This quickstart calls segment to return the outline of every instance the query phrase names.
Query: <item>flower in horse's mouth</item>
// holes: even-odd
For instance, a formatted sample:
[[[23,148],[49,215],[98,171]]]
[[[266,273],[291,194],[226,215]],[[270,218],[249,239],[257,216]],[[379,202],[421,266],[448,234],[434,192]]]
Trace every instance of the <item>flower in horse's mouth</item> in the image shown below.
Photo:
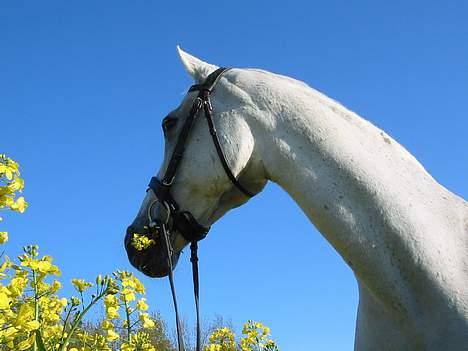
[[[147,236],[138,234],[139,233],[133,233],[133,237],[131,243],[131,244],[136,250],[141,251],[148,248],[156,243],[153,239],[149,239]]]

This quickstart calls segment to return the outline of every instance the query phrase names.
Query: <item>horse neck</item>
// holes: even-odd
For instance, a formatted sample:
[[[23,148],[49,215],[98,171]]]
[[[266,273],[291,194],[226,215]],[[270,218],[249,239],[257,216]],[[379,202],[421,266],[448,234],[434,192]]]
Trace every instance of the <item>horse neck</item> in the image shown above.
[[[438,205],[440,198],[453,196],[448,191],[439,185],[405,149],[385,133],[337,103],[308,87],[283,81],[284,88],[273,96],[271,91],[263,99],[260,88],[256,99],[257,111],[253,130],[255,139],[261,141],[258,151],[269,179],[277,183],[291,195],[311,221],[334,247],[354,271],[358,279],[375,291],[395,291],[392,280],[402,281],[402,270],[410,270],[416,265],[434,265],[433,247],[448,246],[441,243],[448,237],[440,237],[440,232],[445,229],[441,219],[450,209]],[[426,262],[419,262],[421,256],[427,258]]]

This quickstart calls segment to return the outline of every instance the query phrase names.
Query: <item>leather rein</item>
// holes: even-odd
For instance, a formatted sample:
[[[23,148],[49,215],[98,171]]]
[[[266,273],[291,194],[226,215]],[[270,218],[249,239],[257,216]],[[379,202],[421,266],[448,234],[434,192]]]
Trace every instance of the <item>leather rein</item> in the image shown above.
[[[170,233],[174,230],[179,232],[190,244],[191,257],[194,292],[196,312],[197,338],[196,350],[201,351],[201,334],[199,304],[198,242],[204,239],[210,228],[200,225],[190,212],[181,210],[177,203],[170,193],[180,162],[183,158],[188,137],[196,119],[202,110],[207,121],[210,133],[220,161],[228,177],[235,187],[247,197],[251,197],[255,195],[248,191],[236,178],[229,167],[228,163],[221,147],[213,119],[210,96],[221,76],[230,68],[218,68],[207,77],[204,83],[192,85],[188,92],[198,91],[198,94],[182,127],[165,173],[161,180],[156,177],[152,177],[148,186],[154,193],[157,199],[150,207],[148,213],[150,223],[149,230],[154,237],[163,237],[169,271],[168,273],[175,312],[178,344],[178,351],[184,351],[184,345],[178,309],[173,274],[173,266],[172,257],[173,251]],[[151,212],[153,205],[158,202],[165,207],[167,214],[165,220],[151,218]]]

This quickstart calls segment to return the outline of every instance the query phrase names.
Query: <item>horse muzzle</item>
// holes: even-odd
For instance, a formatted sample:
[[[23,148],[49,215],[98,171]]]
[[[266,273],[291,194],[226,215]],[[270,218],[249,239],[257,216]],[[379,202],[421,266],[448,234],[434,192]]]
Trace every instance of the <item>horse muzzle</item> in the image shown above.
[[[124,244],[130,264],[144,274],[150,277],[164,277],[168,275],[170,267],[166,251],[161,238],[153,233],[146,231],[139,235],[144,235],[155,242],[147,248],[139,250],[136,249],[133,242],[134,234],[138,232],[131,225],[127,230],[125,237]],[[172,262],[174,268],[179,258],[179,253],[172,253]]]

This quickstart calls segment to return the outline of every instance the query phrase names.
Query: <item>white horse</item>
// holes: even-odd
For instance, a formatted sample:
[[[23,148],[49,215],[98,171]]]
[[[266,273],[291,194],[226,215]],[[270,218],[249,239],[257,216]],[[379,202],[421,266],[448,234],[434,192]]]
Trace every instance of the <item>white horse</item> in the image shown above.
[[[355,273],[359,288],[359,302],[354,350],[359,351],[395,351],[412,350],[445,351],[468,350],[468,203],[436,182],[413,156],[387,134],[336,102],[297,80],[257,69],[232,69],[222,76],[211,97],[215,122],[230,169],[245,187],[257,194],[269,180],[278,184],[292,196],[310,220],[338,252]],[[204,118],[198,118],[187,141],[187,149],[171,190],[172,195],[181,207],[191,212],[199,223],[209,226],[231,209],[241,205],[248,200],[230,181],[221,165]],[[197,93],[189,93],[178,108],[169,114],[171,122],[166,127],[166,154],[158,176],[164,174],[182,122],[189,112]],[[179,50],[179,54],[186,69],[196,82],[202,82],[216,67]],[[149,191],[134,222],[127,233],[143,232],[148,224],[148,206],[156,200],[153,192]],[[156,247],[145,261],[152,270],[151,276],[165,276],[164,252]],[[181,249],[188,243],[176,232],[172,239],[175,250],[172,260],[176,263]],[[141,258],[128,254],[132,263],[141,267]],[[153,216],[162,216],[163,209],[156,207]]]

